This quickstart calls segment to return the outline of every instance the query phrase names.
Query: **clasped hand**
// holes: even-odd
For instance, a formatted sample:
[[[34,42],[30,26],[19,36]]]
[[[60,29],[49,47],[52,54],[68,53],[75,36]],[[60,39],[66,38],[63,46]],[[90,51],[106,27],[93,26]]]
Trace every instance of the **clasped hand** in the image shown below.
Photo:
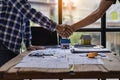
[[[57,33],[62,37],[65,37],[66,38],[70,36],[71,34],[72,36],[73,31],[74,31],[70,25],[58,25],[56,29]]]

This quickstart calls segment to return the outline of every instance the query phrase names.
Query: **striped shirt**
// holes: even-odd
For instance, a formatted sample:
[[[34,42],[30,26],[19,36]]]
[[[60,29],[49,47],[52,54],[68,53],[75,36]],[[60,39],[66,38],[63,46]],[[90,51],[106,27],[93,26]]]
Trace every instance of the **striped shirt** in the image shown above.
[[[51,31],[55,31],[56,23],[51,20],[45,16],[40,12],[38,12],[33,8],[31,7],[30,3],[26,0],[0,0],[0,43],[1,43],[7,48],[12,51],[16,53],[19,53],[20,51],[22,39],[23,41],[24,39],[26,47],[30,46],[31,45],[31,41],[30,41],[32,37],[31,36],[31,31],[29,25],[29,20],[30,20],[41,25],[42,27],[47,29]]]

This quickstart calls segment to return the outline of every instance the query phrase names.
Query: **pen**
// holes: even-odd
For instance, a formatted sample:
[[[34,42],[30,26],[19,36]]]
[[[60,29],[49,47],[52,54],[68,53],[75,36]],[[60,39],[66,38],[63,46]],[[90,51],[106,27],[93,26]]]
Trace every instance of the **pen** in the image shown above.
[[[74,64],[71,64],[70,67],[70,71],[74,71]]]
[[[74,64],[71,64],[70,67],[70,75],[74,75],[75,74],[74,71]]]

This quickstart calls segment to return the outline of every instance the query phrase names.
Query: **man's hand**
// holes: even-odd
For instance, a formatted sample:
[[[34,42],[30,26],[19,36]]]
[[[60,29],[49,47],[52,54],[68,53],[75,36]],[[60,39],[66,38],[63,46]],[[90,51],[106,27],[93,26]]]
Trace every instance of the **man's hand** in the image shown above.
[[[26,49],[30,51],[35,50],[42,50],[46,48],[42,46],[30,46]]]
[[[72,36],[73,30],[71,27],[72,26],[66,25],[58,25],[56,29],[57,33],[62,37],[69,37],[71,34]]]

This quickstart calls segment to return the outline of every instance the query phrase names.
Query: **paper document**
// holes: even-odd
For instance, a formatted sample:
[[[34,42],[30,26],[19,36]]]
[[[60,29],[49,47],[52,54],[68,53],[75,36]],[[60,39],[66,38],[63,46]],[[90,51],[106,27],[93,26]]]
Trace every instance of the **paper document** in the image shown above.
[[[111,51],[106,48],[71,48],[71,52],[74,53],[81,53],[94,52],[98,52],[107,53],[111,53],[109,52]]]
[[[30,67],[33,68],[31,67],[40,68],[69,68],[69,66],[67,58],[66,58],[64,53],[68,54],[71,52],[68,50],[54,49],[47,49],[45,50],[39,50],[31,51],[28,55],[23,58],[20,63],[15,66],[18,67]]]
[[[103,64],[103,63],[101,59],[102,57],[106,57],[106,55],[104,54],[100,54],[98,57],[94,58],[89,58],[85,55],[87,55],[87,53],[73,54],[71,53],[70,49],[64,49],[58,48],[60,49],[52,49],[38,50],[32,51],[21,60],[16,66],[17,67],[22,67],[37,68],[70,68],[70,65],[73,64]]]

